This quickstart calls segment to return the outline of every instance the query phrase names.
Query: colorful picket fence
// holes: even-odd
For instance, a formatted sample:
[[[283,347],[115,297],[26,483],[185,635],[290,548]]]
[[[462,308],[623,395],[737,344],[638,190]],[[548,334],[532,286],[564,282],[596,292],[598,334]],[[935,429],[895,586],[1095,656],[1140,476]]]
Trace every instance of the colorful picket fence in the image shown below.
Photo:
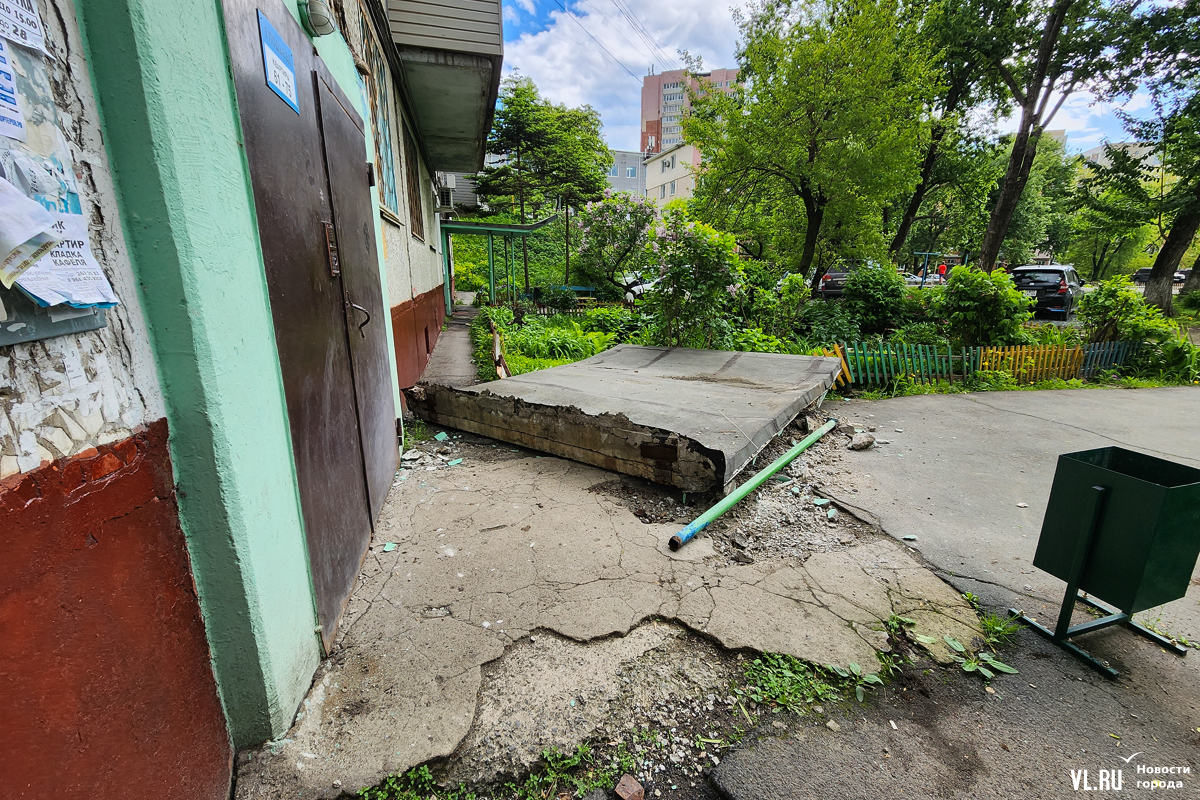
[[[1046,345],[955,349],[948,345],[914,345],[879,342],[875,343],[838,343],[823,349],[824,355],[839,358],[843,366],[835,385],[885,385],[900,379],[927,384],[942,381],[952,384],[984,370],[1009,372],[1018,384],[1030,384],[1052,379],[1090,378],[1102,370],[1122,367],[1136,352],[1139,344],[1127,342],[1105,343],[1080,346]]]
[[[1039,345],[984,348],[980,361],[981,368],[985,370],[1009,372],[1020,385],[1036,383],[1040,381],[1055,379],[1070,380],[1078,377],[1084,358],[1084,351],[1082,347]]]

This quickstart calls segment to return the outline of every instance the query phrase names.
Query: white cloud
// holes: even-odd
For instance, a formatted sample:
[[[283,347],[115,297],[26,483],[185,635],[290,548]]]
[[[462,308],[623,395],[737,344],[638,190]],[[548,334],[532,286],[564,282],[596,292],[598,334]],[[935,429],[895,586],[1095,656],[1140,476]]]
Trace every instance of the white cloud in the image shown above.
[[[504,5],[502,12],[504,23],[514,25],[518,24],[520,20],[520,16],[515,6],[511,5]]]
[[[552,12],[549,27],[537,33],[527,33],[505,44],[505,72],[516,71],[533,79],[548,99],[570,105],[590,104],[601,113],[606,141],[615,149],[635,150],[639,147],[641,78],[653,64],[657,72],[677,67],[679,49],[700,56],[707,68],[733,67],[737,32],[729,6],[702,0],[664,0],[650,5],[626,1],[647,31],[674,63],[667,63],[639,38],[612,0],[583,0],[573,7],[579,24],[560,10]],[[606,54],[588,32],[613,55]],[[612,57],[623,63],[633,75],[626,72]],[[515,0],[522,5],[533,0]]]
[[[515,0],[516,4],[529,14],[534,16],[536,13],[536,6],[533,0]]]

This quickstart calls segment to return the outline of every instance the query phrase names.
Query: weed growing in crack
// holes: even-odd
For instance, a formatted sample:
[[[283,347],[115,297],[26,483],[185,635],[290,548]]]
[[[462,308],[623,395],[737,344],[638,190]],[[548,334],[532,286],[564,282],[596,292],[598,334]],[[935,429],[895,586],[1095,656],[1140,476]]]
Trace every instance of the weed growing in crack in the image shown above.
[[[998,647],[1006,646],[1012,643],[1020,627],[1015,620],[1007,616],[998,614],[993,611],[980,616],[980,624],[984,634],[983,639],[984,643],[994,651]]]
[[[842,698],[841,682],[832,669],[815,666],[788,655],[765,653],[747,663],[744,671],[745,687],[737,690],[737,694],[757,703],[803,713],[811,704],[833,701]]]
[[[358,796],[364,800],[425,800],[435,798],[439,800],[476,800],[476,794],[461,785],[455,789],[443,789],[438,786],[427,766],[416,767],[401,775],[390,776],[377,786],[362,789]]]
[[[541,769],[530,774],[523,783],[507,783],[503,789],[517,800],[540,800],[544,798],[559,797],[567,791],[578,798],[596,788],[611,789],[622,774],[636,770],[636,761],[622,743],[616,752],[605,764],[587,744],[580,744],[574,752],[564,753],[553,748],[543,751],[543,764]]]

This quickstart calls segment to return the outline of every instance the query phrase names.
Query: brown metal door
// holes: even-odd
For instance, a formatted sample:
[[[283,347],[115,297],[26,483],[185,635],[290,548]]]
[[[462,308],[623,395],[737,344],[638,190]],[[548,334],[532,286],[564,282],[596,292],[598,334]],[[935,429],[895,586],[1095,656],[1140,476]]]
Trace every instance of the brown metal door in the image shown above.
[[[372,521],[377,519],[395,474],[399,456],[396,432],[396,418],[386,337],[385,314],[377,256],[374,222],[374,204],[369,181],[364,127],[360,118],[320,66],[317,80],[325,160],[337,240],[359,426]]]
[[[280,0],[223,0],[231,61],[284,386],[311,570],[323,640],[327,651],[369,545],[372,518],[367,497],[341,280],[331,271],[324,227],[334,221],[324,167],[315,72],[318,64],[310,41]],[[298,113],[267,86],[258,17],[259,8],[290,49],[294,59]],[[272,376],[246,375],[247,381],[270,381]]]

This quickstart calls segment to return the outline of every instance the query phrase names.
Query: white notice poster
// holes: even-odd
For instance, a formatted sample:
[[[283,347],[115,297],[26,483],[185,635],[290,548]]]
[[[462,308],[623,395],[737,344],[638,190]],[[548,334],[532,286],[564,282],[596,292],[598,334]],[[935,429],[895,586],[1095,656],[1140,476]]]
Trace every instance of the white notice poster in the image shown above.
[[[87,222],[83,215],[67,214],[55,214],[54,234],[62,238],[49,253],[21,276],[15,283],[44,307],[66,304],[76,307],[98,306],[109,307],[119,303],[100,266],[91,252]]]
[[[0,134],[22,142],[26,140],[26,126],[19,102],[9,46],[5,39],[0,38]]]
[[[0,0],[0,36],[18,44],[38,50],[48,55],[45,46],[44,32],[36,0]]]

